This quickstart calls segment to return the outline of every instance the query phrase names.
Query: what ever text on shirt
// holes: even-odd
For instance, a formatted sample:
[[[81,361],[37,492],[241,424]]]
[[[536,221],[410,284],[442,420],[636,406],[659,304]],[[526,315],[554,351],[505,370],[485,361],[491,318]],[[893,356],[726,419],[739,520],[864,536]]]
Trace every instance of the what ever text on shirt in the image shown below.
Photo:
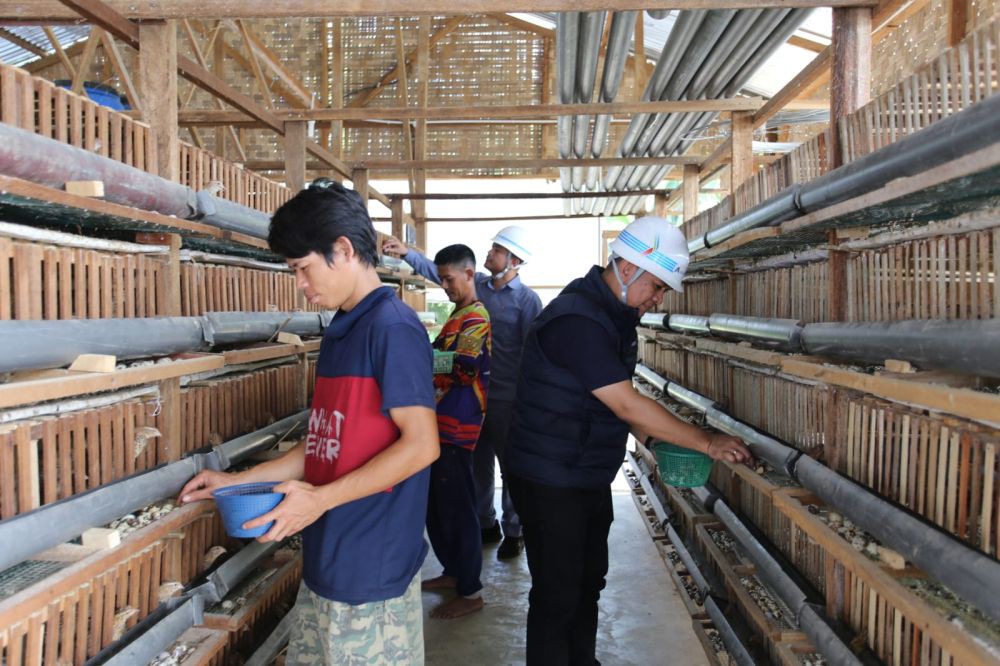
[[[337,410],[328,410],[324,408],[314,408],[310,414],[309,427],[306,443],[306,456],[312,456],[324,462],[331,463],[339,457],[341,446],[341,430],[346,415]]]

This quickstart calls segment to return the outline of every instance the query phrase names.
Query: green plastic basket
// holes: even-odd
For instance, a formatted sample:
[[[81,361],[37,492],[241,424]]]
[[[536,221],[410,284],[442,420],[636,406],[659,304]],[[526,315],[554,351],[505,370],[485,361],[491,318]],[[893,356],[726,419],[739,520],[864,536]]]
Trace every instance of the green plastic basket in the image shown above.
[[[696,487],[701,486],[708,482],[712,466],[712,458],[702,453],[664,442],[658,442],[652,446],[663,482],[673,487]]]
[[[456,352],[447,352],[434,350],[433,355],[433,374],[446,374],[451,372],[453,367],[454,359]]]

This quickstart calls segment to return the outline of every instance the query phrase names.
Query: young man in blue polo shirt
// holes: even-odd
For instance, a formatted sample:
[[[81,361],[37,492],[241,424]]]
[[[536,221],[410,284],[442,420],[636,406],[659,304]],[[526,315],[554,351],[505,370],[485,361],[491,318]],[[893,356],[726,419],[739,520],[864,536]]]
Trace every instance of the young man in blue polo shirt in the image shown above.
[[[422,664],[424,658],[419,571],[427,551],[423,530],[427,507],[429,466],[439,455],[432,373],[432,353],[426,333],[413,311],[398,300],[392,289],[382,286],[374,267],[377,263],[377,237],[361,197],[337,183],[321,179],[280,207],[272,219],[268,241],[272,250],[286,259],[309,303],[339,310],[324,334],[317,366],[317,377],[306,441],[277,459],[236,474],[206,471],[193,478],[180,493],[183,503],[207,498],[215,488],[246,482],[282,481],[275,489],[286,497],[274,510],[244,525],[249,528],[275,521],[260,541],[278,541],[301,531],[303,535],[303,583],[298,596],[286,664]]]

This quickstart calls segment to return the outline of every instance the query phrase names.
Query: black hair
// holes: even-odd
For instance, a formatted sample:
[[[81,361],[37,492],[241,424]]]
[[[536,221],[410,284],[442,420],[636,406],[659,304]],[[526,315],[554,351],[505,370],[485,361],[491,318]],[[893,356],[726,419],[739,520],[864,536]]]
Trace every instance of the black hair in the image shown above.
[[[333,262],[332,246],[337,239],[343,237],[350,241],[360,262],[370,266],[378,265],[377,235],[366,207],[361,197],[356,191],[345,188],[342,184],[326,178],[318,178],[288,201],[279,207],[272,217],[267,241],[271,250],[282,257],[296,259],[314,252],[323,255],[329,265]]]
[[[453,244],[442,249],[435,255],[434,262],[436,266],[454,266],[463,268],[476,266],[476,261],[474,253],[469,247],[463,244]]]

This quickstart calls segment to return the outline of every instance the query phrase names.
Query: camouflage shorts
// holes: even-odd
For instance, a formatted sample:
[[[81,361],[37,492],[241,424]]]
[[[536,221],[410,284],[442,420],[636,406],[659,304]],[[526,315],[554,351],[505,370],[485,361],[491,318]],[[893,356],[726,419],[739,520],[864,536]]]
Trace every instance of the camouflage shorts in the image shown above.
[[[286,666],[411,666],[424,664],[423,619],[420,578],[418,573],[402,596],[378,602],[356,605],[328,600],[312,592],[305,584],[301,585],[293,611],[296,615],[291,631],[286,661]]]

